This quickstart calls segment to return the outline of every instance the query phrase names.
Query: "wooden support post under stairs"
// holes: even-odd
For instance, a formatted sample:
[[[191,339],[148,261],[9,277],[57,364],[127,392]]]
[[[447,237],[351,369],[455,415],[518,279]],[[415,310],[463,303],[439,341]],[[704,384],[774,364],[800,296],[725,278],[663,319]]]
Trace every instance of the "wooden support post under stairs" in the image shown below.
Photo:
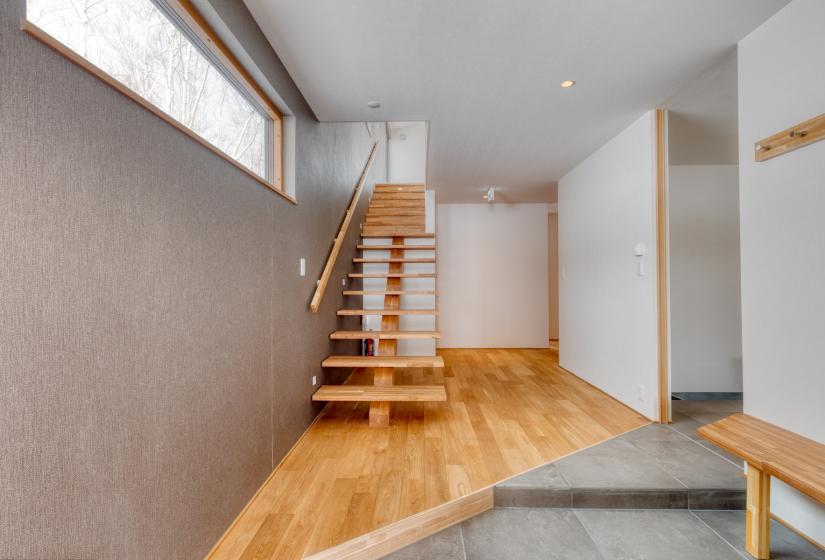
[[[369,425],[375,427],[384,427],[389,425],[391,413],[391,401],[377,401],[370,403],[369,418]],[[394,368],[374,368],[374,386],[392,386],[394,382]],[[397,356],[397,339],[379,339],[378,346],[378,356]],[[381,331],[397,331],[399,326],[399,316],[383,315],[381,322]],[[400,295],[386,294],[384,298],[384,309],[400,309]],[[387,291],[400,291],[402,281],[400,277],[387,277]],[[403,263],[392,261],[389,265],[389,273],[401,273],[403,269]],[[391,258],[400,259],[404,257],[404,251],[399,249],[391,249]],[[404,244],[404,237],[392,237],[392,245]]]

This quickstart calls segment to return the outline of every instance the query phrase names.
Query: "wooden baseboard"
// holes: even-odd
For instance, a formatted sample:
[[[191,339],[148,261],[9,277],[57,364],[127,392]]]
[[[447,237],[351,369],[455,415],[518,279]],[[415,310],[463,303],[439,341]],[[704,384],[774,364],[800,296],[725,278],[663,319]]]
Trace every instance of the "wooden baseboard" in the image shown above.
[[[375,560],[476,515],[493,508],[493,487],[488,487],[414,515],[309,556],[305,556],[303,560]]]

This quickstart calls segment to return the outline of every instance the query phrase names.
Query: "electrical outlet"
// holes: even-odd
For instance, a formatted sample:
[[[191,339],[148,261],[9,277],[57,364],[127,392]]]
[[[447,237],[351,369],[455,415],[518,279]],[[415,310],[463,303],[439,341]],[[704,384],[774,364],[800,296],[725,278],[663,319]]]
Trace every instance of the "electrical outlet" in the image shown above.
[[[306,262],[305,258],[301,257],[299,263],[299,275],[303,278],[306,274]]]
[[[638,387],[638,398],[641,402],[645,402],[646,398],[646,389],[645,385],[641,384]]]
[[[315,375],[313,375],[311,379],[312,385],[313,386],[317,385],[317,376]]]

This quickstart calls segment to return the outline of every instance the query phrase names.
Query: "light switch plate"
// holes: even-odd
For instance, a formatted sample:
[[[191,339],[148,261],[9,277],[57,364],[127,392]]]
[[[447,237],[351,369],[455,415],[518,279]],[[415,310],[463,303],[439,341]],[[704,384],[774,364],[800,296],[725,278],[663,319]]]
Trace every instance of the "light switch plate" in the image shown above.
[[[301,257],[299,263],[299,275],[303,278],[306,274],[306,263],[305,258]]]

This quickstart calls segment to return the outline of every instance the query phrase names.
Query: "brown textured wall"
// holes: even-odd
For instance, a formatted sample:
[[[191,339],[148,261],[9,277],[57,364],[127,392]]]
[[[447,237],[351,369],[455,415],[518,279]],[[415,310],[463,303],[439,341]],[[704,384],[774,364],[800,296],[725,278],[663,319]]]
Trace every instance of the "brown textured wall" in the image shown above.
[[[350,266],[358,227],[352,231],[320,313],[310,314],[307,305],[345,207],[372,144],[364,124],[319,124],[240,2],[211,0],[297,116],[297,207],[270,192],[232,166],[18,30],[25,11],[25,0],[0,1],[0,471],[0,558],[196,558],[204,555],[320,409],[310,402],[312,373],[325,381],[319,363],[332,349],[327,334],[340,326],[333,311],[341,305],[340,280]],[[385,178],[384,157],[378,157],[368,185]],[[299,256],[307,257],[308,275],[302,279],[297,274]],[[355,352],[356,347],[344,345],[337,352]]]

